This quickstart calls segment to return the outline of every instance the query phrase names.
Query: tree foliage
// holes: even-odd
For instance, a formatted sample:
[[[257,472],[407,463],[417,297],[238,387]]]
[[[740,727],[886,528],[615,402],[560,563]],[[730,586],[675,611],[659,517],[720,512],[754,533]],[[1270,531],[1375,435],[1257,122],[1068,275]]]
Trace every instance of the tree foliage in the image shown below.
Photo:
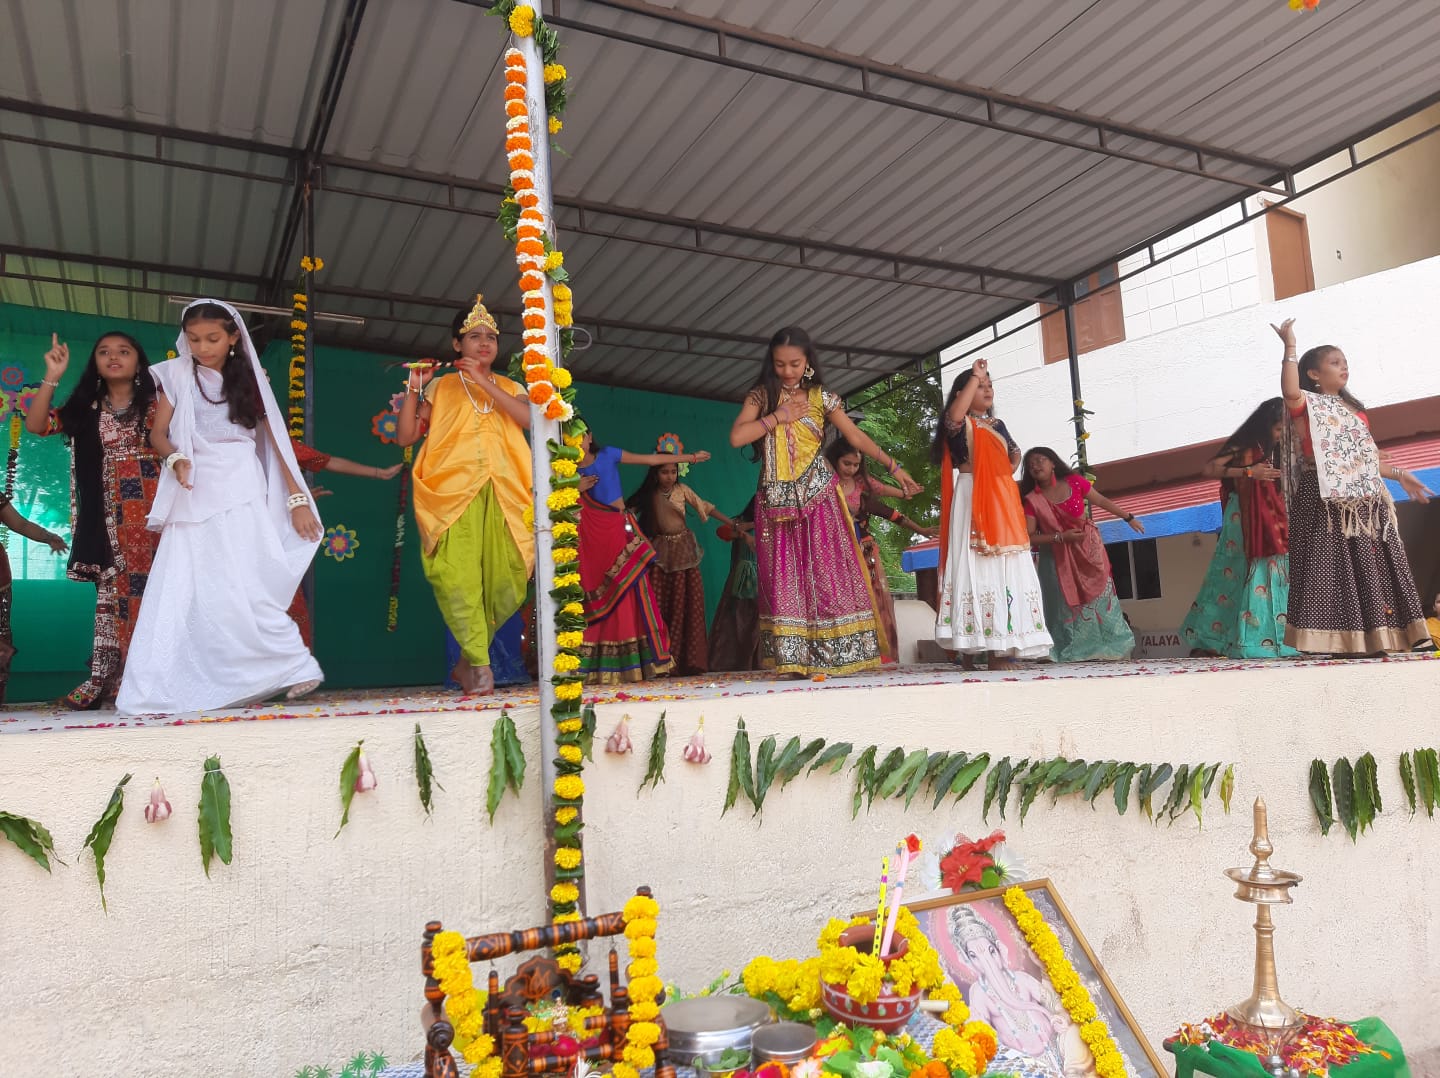
[[[933,358],[922,361],[927,378],[915,380],[913,371],[906,371],[853,396],[847,401],[851,409],[864,413],[859,425],[883,450],[893,454],[909,474],[924,488],[922,493],[907,502],[895,503],[911,520],[925,527],[939,523],[940,468],[930,461],[930,446],[943,402],[937,361]],[[892,589],[913,593],[915,579],[901,569],[901,554],[915,539],[908,531],[889,522],[876,520],[871,522]],[[872,464],[871,473],[883,481],[886,477]]]

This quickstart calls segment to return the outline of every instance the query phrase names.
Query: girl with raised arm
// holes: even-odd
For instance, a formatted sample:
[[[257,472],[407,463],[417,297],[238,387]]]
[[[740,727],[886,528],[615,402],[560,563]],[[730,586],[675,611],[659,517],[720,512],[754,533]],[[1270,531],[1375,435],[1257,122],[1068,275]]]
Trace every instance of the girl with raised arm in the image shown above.
[[[654,547],[657,555],[652,568],[651,581],[656,594],[660,614],[668,630],[676,673],[683,675],[705,673],[708,667],[708,650],[704,588],[699,567],[703,555],[695,533],[688,527],[688,513],[692,508],[703,522],[713,518],[729,526],[734,522],[680,480],[680,457],[685,456],[683,446],[673,434],[662,437],[656,451],[666,463],[651,466],[641,486],[625,503]]]
[[[772,336],[765,363],[731,429],[732,447],[751,446],[762,466],[756,513],[761,655],[765,668],[793,676],[854,673],[880,666],[882,634],[862,550],[835,475],[821,451],[827,424],[834,426],[847,441],[887,470],[907,498],[921,489],[891,455],[881,450],[846,414],[840,398],[826,389],[814,346],[805,330],[790,326]]]
[[[1293,318],[1273,327],[1284,345],[1281,379],[1282,395],[1293,423],[1291,440],[1298,474],[1289,493],[1290,585],[1285,643],[1301,652],[1346,655],[1367,655],[1433,647],[1421,604],[1399,532],[1393,503],[1383,480],[1394,479],[1415,502],[1428,502],[1430,492],[1410,472],[1384,464],[1370,432],[1364,406],[1350,393],[1348,363],[1343,351],[1332,345],[1316,346],[1297,358]]]
[[[1289,529],[1280,469],[1273,462],[1280,454],[1286,421],[1284,401],[1278,397],[1263,402],[1224,444],[1201,472],[1206,478],[1219,479],[1224,520],[1211,561],[1198,595],[1182,626],[1181,635],[1193,655],[1240,658],[1292,657],[1298,653],[1284,643],[1289,591]]]
[[[293,699],[318,687],[323,674],[286,611],[323,535],[318,515],[302,480],[285,423],[240,314],[226,302],[204,298],[190,303],[182,314],[176,358],[152,368],[160,391],[150,442],[166,465],[148,519],[161,536],[116,707],[124,715],[167,714],[240,706],[282,693]]]
[[[709,452],[636,454],[613,446],[599,446],[587,428],[582,435],[580,468],[581,510],[579,528],[580,575],[587,623],[581,653],[581,672],[587,684],[616,684],[660,677],[674,668],[669,631],[653,594],[650,572],[658,556],[626,503],[619,473],[620,464],[648,465],[653,468],[679,463],[699,463],[710,460]]]
[[[159,536],[146,526],[161,474],[160,459],[149,441],[156,410],[156,392],[148,359],[139,341],[125,333],[111,330],[98,338],[76,384],[62,406],[51,407],[54,394],[69,366],[69,349],[55,334],[45,358],[46,371],[26,419],[27,429],[38,435],[65,435],[72,444],[73,547],[67,571],[69,579],[93,583],[97,591],[89,677],[62,698],[62,703],[75,710],[90,710],[116,698]]]
[[[978,359],[954,381],[932,444],[932,457],[942,467],[939,613],[934,637],[940,646],[960,653],[967,666],[980,652],[989,652],[989,670],[1014,670],[1017,659],[1045,658],[1054,644],[1045,622],[1042,594],[1031,552],[1030,538],[1014,473],[1021,461],[1021,452],[1002,421],[993,415],[994,391],[985,359]]]
[[[494,632],[523,606],[535,558],[534,532],[524,519],[532,500],[531,459],[526,434],[530,426],[530,404],[524,387],[492,371],[498,352],[498,325],[477,294],[473,308],[456,316],[451,327],[456,371],[433,379],[431,369],[412,369],[398,420],[399,445],[414,445],[428,423],[428,434],[413,466],[415,516],[422,542],[422,566],[433,588],[442,616],[461,649],[461,659],[450,673],[466,694],[493,694],[494,682],[489,650]]]
[[[1054,663],[1129,659],[1136,643],[1115,591],[1108,556],[1099,531],[1087,512],[1088,505],[1096,505],[1125,521],[1138,534],[1145,530],[1135,517],[1105,497],[1083,476],[1071,470],[1051,448],[1038,446],[1025,454],[1019,488],[1031,543],[1038,553],[1037,565],[1048,628],[1054,642],[1049,656]]]

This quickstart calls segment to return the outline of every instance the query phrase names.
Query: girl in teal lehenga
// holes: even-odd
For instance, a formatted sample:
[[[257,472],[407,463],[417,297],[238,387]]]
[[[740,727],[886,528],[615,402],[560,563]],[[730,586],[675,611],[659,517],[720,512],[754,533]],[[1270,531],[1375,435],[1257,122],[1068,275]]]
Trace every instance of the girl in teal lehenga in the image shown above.
[[[1270,461],[1283,432],[1284,408],[1279,396],[1263,402],[1204,467],[1203,476],[1220,479],[1223,524],[1210,565],[1180,632],[1192,655],[1239,658],[1293,657],[1299,653],[1284,644],[1289,586],[1288,522],[1279,469]]]
[[[1087,513],[1087,505],[1096,505],[1122,519],[1138,534],[1145,528],[1130,514],[1098,492],[1086,478],[1072,471],[1051,448],[1035,447],[1025,454],[1020,488],[1032,547],[1038,551],[1037,572],[1040,580],[1045,616],[1053,641],[1050,657],[1055,663],[1129,659],[1136,643],[1114,588],[1108,556],[1097,528]]]

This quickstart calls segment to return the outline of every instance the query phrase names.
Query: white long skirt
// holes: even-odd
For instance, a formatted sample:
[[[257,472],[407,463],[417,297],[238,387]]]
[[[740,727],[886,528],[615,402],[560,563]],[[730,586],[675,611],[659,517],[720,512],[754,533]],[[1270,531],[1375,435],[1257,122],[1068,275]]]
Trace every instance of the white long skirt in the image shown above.
[[[1053,643],[1045,626],[1042,595],[1036,570],[1029,550],[993,556],[981,556],[970,547],[973,474],[961,471],[957,476],[952,507],[946,564],[939,590],[939,610],[934,639],[943,648],[964,653],[993,652],[1008,658],[1045,658]]]
[[[304,568],[295,553],[286,554],[264,502],[259,500],[221,512],[201,522],[176,522],[165,526],[151,569],[116,705],[121,715],[175,714],[230,707],[263,699],[298,684],[323,678],[321,668],[308,650],[287,611]]]

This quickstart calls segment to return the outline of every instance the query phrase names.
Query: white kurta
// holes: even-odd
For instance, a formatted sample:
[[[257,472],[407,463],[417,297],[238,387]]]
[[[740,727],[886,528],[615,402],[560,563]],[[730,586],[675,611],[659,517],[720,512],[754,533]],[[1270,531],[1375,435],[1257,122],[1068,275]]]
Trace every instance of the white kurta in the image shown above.
[[[295,534],[285,507],[285,470],[295,465],[268,443],[265,421],[253,431],[231,422],[222,395],[220,374],[203,367],[191,368],[188,358],[154,367],[159,383],[177,407],[171,437],[193,462],[192,490],[184,490],[167,470],[150,516],[150,527],[162,531],[131,645],[116,707],[122,715],[171,714],[230,707],[262,699],[323,675],[286,611],[318,545]],[[197,374],[205,395],[193,392]]]

